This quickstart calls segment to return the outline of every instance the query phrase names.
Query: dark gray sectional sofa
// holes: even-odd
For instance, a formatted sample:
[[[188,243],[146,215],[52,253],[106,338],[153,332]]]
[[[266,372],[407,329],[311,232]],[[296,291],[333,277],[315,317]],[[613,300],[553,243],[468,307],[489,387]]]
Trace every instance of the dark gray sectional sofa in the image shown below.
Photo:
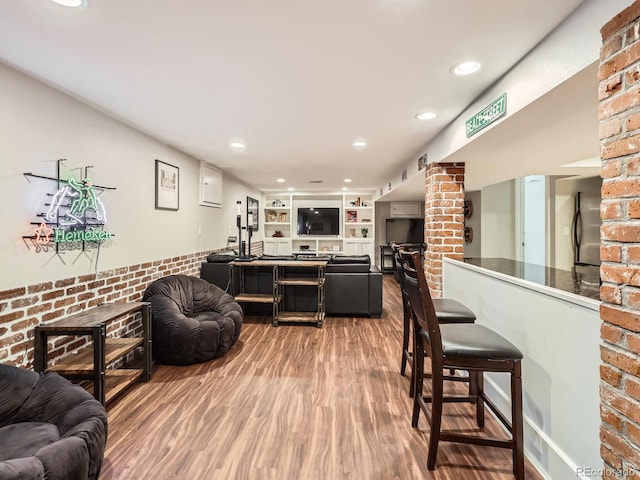
[[[270,256],[266,255],[259,258],[270,260],[288,260],[327,259],[325,290],[325,310],[327,315],[338,316],[364,315],[378,318],[382,313],[382,273],[371,261],[369,255],[355,256],[330,256],[324,257],[311,255],[285,256]],[[231,285],[231,268],[229,264],[234,256],[213,254],[201,266],[200,277],[232,293],[238,292],[240,288],[239,279],[240,275],[234,275],[236,285]],[[244,290],[258,293],[271,293],[273,288],[272,267],[257,267],[244,269]],[[287,287],[285,298],[285,309],[299,311],[315,311],[317,301],[316,292],[304,287]],[[244,305],[245,313],[249,315],[270,315],[272,310],[269,305]],[[303,267],[287,270],[290,275],[315,277],[316,273],[315,267],[309,269]]]

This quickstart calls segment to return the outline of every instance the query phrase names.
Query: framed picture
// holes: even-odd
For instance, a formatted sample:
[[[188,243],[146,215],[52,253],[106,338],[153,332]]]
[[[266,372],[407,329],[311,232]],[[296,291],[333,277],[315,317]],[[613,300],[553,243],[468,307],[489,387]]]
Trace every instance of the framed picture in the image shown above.
[[[250,197],[247,197],[247,227],[251,227],[252,231],[258,231],[259,225],[259,201]]]
[[[156,182],[155,195],[155,208],[163,210],[173,210],[177,211],[179,208],[179,168],[156,159],[155,164],[155,178]]]
[[[346,213],[346,222],[356,222],[358,221],[357,216],[357,211],[353,210],[347,210]]]

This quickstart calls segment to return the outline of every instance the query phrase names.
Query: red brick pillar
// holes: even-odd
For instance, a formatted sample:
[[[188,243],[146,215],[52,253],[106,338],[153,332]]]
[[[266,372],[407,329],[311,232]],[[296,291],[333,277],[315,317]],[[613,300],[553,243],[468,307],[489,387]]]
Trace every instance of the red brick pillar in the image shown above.
[[[601,174],[603,178],[601,213],[603,224],[601,231],[601,301],[602,337],[600,374],[601,422],[601,455],[605,464],[603,478],[640,478],[640,154],[640,20],[640,0],[636,2],[608,23],[601,30],[603,42],[599,75],[599,109],[602,167]],[[619,477],[615,476],[616,471],[628,471]]]
[[[425,174],[425,241],[427,245],[425,255],[425,271],[432,297],[439,299],[442,295],[442,257],[448,257],[462,259],[464,252],[464,179],[465,167],[464,163],[433,163],[428,165]]]

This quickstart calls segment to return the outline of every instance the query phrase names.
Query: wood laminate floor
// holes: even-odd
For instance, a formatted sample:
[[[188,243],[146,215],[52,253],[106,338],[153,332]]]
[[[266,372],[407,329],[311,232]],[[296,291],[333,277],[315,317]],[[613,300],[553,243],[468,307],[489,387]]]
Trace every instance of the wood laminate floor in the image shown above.
[[[225,357],[202,364],[183,367],[157,365],[151,382],[134,386],[108,407],[109,436],[100,479],[177,479],[342,480],[424,479],[497,480],[513,479],[510,451],[478,446],[440,443],[436,470],[431,472],[426,469],[428,425],[422,416],[417,430],[411,427],[412,400],[408,396],[409,379],[399,375],[402,309],[397,285],[388,274],[384,279],[384,313],[381,319],[327,317],[322,329],[309,325],[284,325],[274,328],[267,317],[247,317],[239,341]],[[472,406],[447,404],[445,408],[444,427],[475,431]],[[487,414],[487,430],[496,435],[503,435],[497,421]],[[525,477],[529,480],[542,479],[527,461]]]

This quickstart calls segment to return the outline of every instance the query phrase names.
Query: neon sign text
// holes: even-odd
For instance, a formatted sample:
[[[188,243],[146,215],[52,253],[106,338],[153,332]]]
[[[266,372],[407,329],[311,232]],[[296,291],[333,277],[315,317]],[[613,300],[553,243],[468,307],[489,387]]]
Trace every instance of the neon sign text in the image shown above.
[[[79,241],[90,242],[102,242],[111,239],[112,235],[109,231],[98,230],[94,228],[90,228],[85,230],[67,230],[60,228],[54,228],[55,233],[53,240],[56,243],[75,242]]]

